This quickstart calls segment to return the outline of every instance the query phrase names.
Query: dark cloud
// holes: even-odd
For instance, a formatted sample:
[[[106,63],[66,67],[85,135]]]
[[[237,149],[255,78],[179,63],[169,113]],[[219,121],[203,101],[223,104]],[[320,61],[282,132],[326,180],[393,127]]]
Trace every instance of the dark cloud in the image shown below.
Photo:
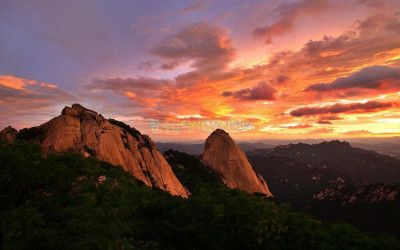
[[[152,61],[147,61],[139,63],[137,68],[141,70],[148,71],[146,72],[150,71],[153,71],[154,69],[154,64],[156,64]]]
[[[234,94],[234,92],[230,91],[226,91],[221,94],[221,95],[225,97],[233,96]]]
[[[387,109],[395,105],[393,103],[387,102],[370,101],[365,103],[357,103],[343,104],[339,103],[337,104],[320,107],[305,107],[294,110],[290,112],[291,115],[296,117],[305,116],[309,116],[325,114],[333,114],[353,112],[369,112],[378,110]]]
[[[181,61],[179,60],[174,60],[161,64],[160,68],[164,70],[170,70],[175,68],[181,64]]]
[[[385,32],[391,33],[395,35],[400,35],[400,24],[399,20],[400,16],[400,12],[397,12],[390,16],[388,16],[383,14],[379,14],[373,15],[369,17],[364,20],[358,20],[356,23],[356,28],[360,34],[361,37],[368,37],[372,36],[372,37],[376,36],[376,33],[380,33]]]
[[[346,47],[349,43],[354,41],[357,36],[357,32],[353,31],[349,31],[337,37],[333,37],[325,35],[321,40],[311,40],[306,43],[302,49],[302,52],[308,56],[327,57],[340,55],[341,53]]]
[[[346,77],[337,78],[336,80],[330,83],[320,83],[311,85],[304,90],[309,91],[324,91],[339,90],[353,88],[357,88],[374,89],[381,88],[385,85],[389,84],[393,86],[400,87],[400,68],[388,66],[374,65],[376,66],[367,67]]]
[[[327,120],[320,120],[319,119],[318,124],[331,124],[333,123]]]
[[[285,84],[289,79],[289,77],[284,75],[279,75],[276,80],[276,83],[279,84]]]
[[[268,66],[269,68],[278,67],[284,63],[286,59],[290,57],[293,53],[289,51],[279,51],[281,52],[274,53],[268,61]]]
[[[97,90],[109,90],[114,92],[118,94],[123,94],[128,91],[133,91],[158,90],[165,86],[170,86],[174,84],[174,80],[162,79],[158,79],[142,77],[134,78],[122,78],[116,77],[118,78],[94,78],[91,83],[85,86],[86,89]]]
[[[162,41],[161,43],[152,50],[154,54],[164,59],[186,61],[193,61],[191,65],[194,70],[177,76],[176,79],[177,83],[181,85],[195,84],[196,82],[200,82],[205,79],[212,80],[225,72],[228,68],[229,63],[234,59],[235,51],[232,47],[232,43],[227,34],[227,31],[208,22],[202,22],[186,26],[181,30]]]
[[[147,72],[154,71],[158,69],[166,70],[170,70],[174,69],[178,66],[184,61],[181,60],[171,60],[166,62],[152,61],[147,61],[139,63],[137,68],[141,70],[143,70]]]
[[[388,2],[389,1],[383,0],[356,0],[355,4],[360,4],[369,6],[377,8],[382,9],[387,6]]]
[[[198,69],[207,68],[211,68],[219,64],[223,64],[221,66],[226,66],[233,58],[234,51],[230,40],[225,30],[206,22],[201,22],[184,27],[182,30],[171,36],[166,39],[153,49],[154,54],[164,58],[171,59],[183,58],[190,59],[194,59],[195,61],[192,66]]]
[[[140,116],[152,119],[168,121],[166,120],[172,120],[176,118],[176,116],[173,112],[163,111],[165,110],[147,109],[142,109],[135,113],[136,114]]]
[[[357,96],[362,96],[365,91],[357,90],[349,90],[351,91],[347,91],[343,93],[341,92],[340,92],[335,95],[339,98],[345,98]]]
[[[203,3],[196,3],[198,4],[194,4],[184,8],[179,11],[179,13],[184,14],[195,11],[199,11],[204,9],[207,6]]]
[[[46,88],[38,86],[27,86],[26,89],[20,89],[22,90],[7,87],[0,85],[0,97],[2,102],[8,100],[9,102],[18,103],[18,100],[26,99],[27,100],[41,100],[46,101],[49,103],[59,100],[60,101],[72,100],[71,101],[75,100],[75,97],[68,93],[57,88],[53,89]]]
[[[302,15],[317,15],[325,11],[330,10],[331,6],[327,0],[304,0],[297,3],[284,3],[278,6],[273,12],[278,13],[280,18],[277,22],[263,27],[259,27],[253,30],[253,37],[260,37],[265,39],[266,43],[271,43],[273,37],[282,35],[292,31],[295,26],[295,21]]]
[[[232,92],[230,91],[226,91],[222,93],[222,96],[228,97],[231,96],[238,99],[245,100],[275,100],[275,93],[277,92],[274,88],[270,86],[265,82],[259,82],[257,85],[252,88],[248,88],[237,91]]]

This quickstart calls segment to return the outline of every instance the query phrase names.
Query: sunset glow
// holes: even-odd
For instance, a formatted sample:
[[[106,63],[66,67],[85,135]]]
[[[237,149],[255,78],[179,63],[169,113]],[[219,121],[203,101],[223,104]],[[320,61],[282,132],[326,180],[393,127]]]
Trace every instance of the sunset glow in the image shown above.
[[[149,125],[152,120],[189,120],[211,121],[252,120],[255,129],[230,132],[235,139],[309,138],[391,137],[400,135],[400,2],[396,0],[334,1],[317,0],[261,1],[243,1],[98,1],[30,2],[1,1],[0,9],[0,129],[10,125],[18,129],[39,125],[57,115],[64,106],[79,103],[102,114],[105,118],[117,118],[157,140],[190,140],[205,139],[210,131],[180,131],[152,130]]]

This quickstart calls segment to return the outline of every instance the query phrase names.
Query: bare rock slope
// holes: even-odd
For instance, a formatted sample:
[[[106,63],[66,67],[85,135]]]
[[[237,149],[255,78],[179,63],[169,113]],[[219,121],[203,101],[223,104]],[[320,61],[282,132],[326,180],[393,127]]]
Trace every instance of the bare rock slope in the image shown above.
[[[202,162],[206,165],[230,188],[237,188],[252,193],[262,193],[268,196],[273,196],[269,190],[266,182],[261,175],[256,172],[251,165],[242,150],[241,151],[232,138],[223,130],[217,128],[206,140],[204,151],[201,157]]]
[[[92,155],[103,161],[116,165],[120,165],[134,176],[149,186],[155,186],[172,194],[184,197],[188,197],[187,192],[175,175],[166,160],[158,150],[154,142],[147,135],[143,135],[135,129],[115,120],[108,120],[95,112],[85,108],[78,104],[75,104],[70,107],[65,107],[62,111],[61,115],[37,127],[21,130],[19,134],[19,138],[34,140],[40,142],[45,153],[50,152],[64,152],[68,150],[79,152],[87,156]]]

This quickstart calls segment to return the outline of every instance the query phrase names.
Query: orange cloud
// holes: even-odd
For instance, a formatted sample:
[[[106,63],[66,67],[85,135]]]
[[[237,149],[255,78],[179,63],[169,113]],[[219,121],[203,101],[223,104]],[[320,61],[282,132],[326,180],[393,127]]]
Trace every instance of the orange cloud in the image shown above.
[[[0,75],[0,85],[17,90],[28,90],[24,87],[26,87],[30,85],[34,85],[39,86],[45,88],[54,89],[59,88],[55,85],[53,85],[44,83],[40,83],[34,80],[31,80],[17,77],[9,75]]]
[[[128,91],[126,93],[125,91],[125,96],[129,98],[130,99],[136,99],[137,95],[135,93]]]
[[[371,134],[373,133],[367,130],[358,130],[356,131],[350,131],[342,133],[345,135],[360,135]]]
[[[19,90],[23,90],[26,85],[28,84],[26,80],[21,78],[14,77],[12,76],[7,75],[3,76],[0,76],[0,85],[2,85],[6,87],[15,89]]]
[[[63,103],[68,104],[75,102],[76,98],[65,92],[59,89],[56,85],[41,83],[35,80],[21,78],[9,75],[0,76],[0,112],[1,116],[0,123],[0,129],[9,125],[11,125],[19,129],[24,127],[38,125],[42,123],[57,114],[59,111],[58,109],[55,114],[49,115],[54,108],[54,106],[58,106]],[[47,117],[44,120],[43,117]]]
[[[312,125],[308,124],[298,124],[294,126],[289,126],[284,128],[291,129],[301,129],[313,127]]]
[[[317,129],[307,132],[308,135],[319,134],[329,134],[334,132],[334,129],[322,128],[321,129]]]
[[[340,50],[332,51],[324,51],[319,53],[321,54],[318,54],[322,57],[325,57],[336,56],[341,54],[347,51],[344,49]]]
[[[40,83],[40,86],[46,88],[53,89],[57,89],[58,87],[58,86],[50,84]]]

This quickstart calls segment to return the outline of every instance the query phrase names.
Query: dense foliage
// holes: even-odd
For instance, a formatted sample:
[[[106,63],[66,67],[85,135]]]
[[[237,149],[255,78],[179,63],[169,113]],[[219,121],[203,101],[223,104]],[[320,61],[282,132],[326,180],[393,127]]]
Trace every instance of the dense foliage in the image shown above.
[[[131,135],[138,141],[144,140],[142,141],[145,143],[139,144],[139,147],[146,147],[151,151],[153,147],[148,136],[144,135],[141,134],[140,131],[139,131],[127,124],[123,122],[111,118],[107,120],[112,124],[118,126]],[[125,147],[129,147],[126,143],[125,146]]]
[[[140,131],[139,131],[125,123],[111,118],[107,120],[112,124],[118,126],[123,129],[125,129],[125,130],[139,141],[140,141],[141,134]]]
[[[34,127],[30,128],[25,128],[20,130],[17,135],[17,138],[22,140],[31,141],[41,141],[43,140],[42,133],[42,128],[40,127]]]
[[[43,158],[39,145],[20,142],[9,145],[0,144],[0,230],[4,243],[4,249],[395,249],[400,247],[397,240],[370,238],[344,223],[325,225],[304,215],[292,212],[287,206],[279,205],[255,195],[227,188],[203,168],[196,158],[176,152],[167,152],[168,158],[181,181],[193,193],[189,199],[173,197],[159,190],[148,188],[122,169],[97,160],[93,157],[85,158],[81,155],[70,152],[60,155],[50,154]]]
[[[339,219],[343,220],[353,225],[362,231],[366,231],[372,234],[389,234],[394,236],[400,240],[400,199],[394,199],[394,195],[392,196],[394,200],[388,200],[383,197],[388,198],[388,193],[395,194],[400,194],[400,184],[388,184],[379,183],[363,186],[344,186],[340,189],[326,190],[328,194],[322,199],[311,199],[303,210],[312,214],[317,218],[327,221],[333,221]]]

